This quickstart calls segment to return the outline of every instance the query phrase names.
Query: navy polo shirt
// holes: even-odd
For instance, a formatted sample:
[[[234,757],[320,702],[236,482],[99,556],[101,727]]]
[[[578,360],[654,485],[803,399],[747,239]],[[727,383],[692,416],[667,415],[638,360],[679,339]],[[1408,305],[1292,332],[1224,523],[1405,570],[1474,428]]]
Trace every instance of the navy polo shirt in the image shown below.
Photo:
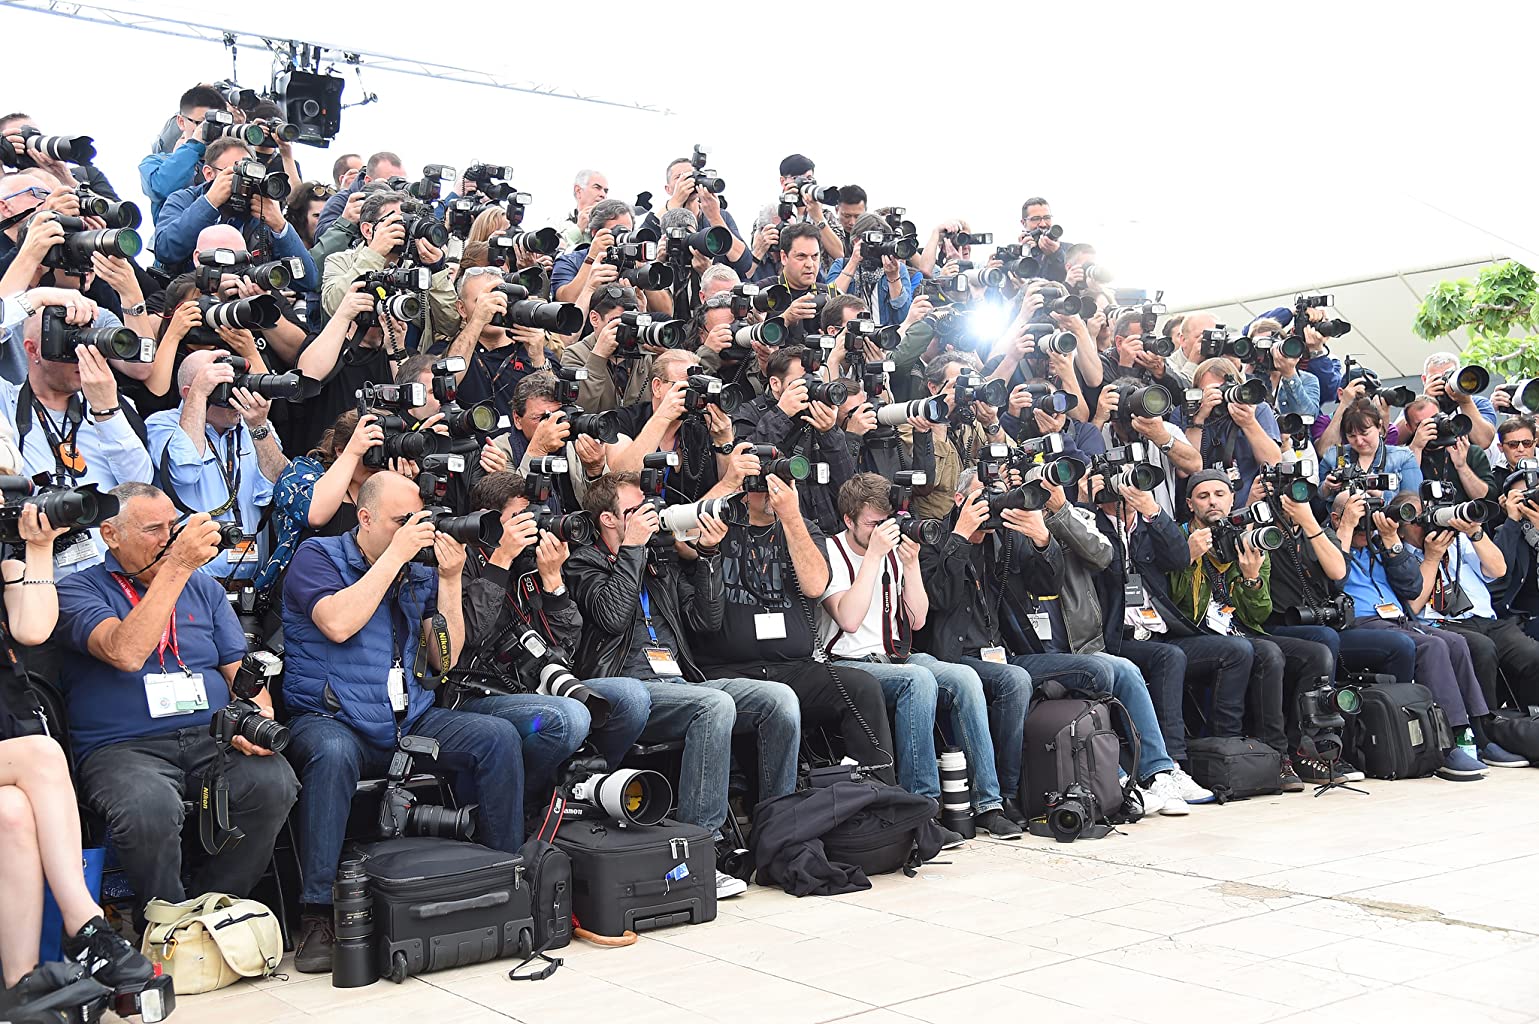
[[[194,573],[178,598],[175,615],[177,645],[182,663],[193,673],[202,673],[210,710],[156,719],[149,715],[144,680],[146,674],[163,672],[160,657],[155,649],[139,670],[124,672],[90,656],[87,643],[92,632],[107,618],[125,619],[134,606],[109,572],[123,569],[110,552],[104,563],[73,574],[57,584],[64,653],[61,678],[66,697],[73,746],[78,763],[101,746],[141,737],[160,735],[192,727],[206,728],[214,712],[228,704],[230,697],[220,666],[240,662],[247,651],[246,637],[222,587],[210,575]],[[167,648],[164,671],[179,672],[176,659]],[[142,599],[146,587],[132,580],[128,581]]]

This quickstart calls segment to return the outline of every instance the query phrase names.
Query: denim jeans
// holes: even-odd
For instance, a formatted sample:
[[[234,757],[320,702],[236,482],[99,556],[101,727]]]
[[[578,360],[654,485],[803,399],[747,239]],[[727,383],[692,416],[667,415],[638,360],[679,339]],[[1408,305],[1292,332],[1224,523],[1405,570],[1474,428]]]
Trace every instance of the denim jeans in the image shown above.
[[[1191,637],[1172,638],[1170,645],[1180,648],[1187,658],[1187,681],[1195,686],[1199,705],[1203,694],[1211,683],[1211,696],[1207,734],[1216,737],[1244,736],[1244,718],[1248,692],[1252,684],[1255,648],[1246,637],[1199,634]]]
[[[640,680],[628,677],[601,677],[583,680],[583,684],[605,698],[610,704],[609,717],[601,728],[589,728],[588,737],[595,749],[605,760],[611,770],[618,768],[625,757],[641,735],[651,713],[651,696],[647,688]]]
[[[196,831],[197,823],[184,821],[183,799],[198,797],[194,778],[214,762],[219,748],[203,726],[113,743],[93,751],[77,770],[81,799],[106,819],[117,854],[141,908],[152,897],[178,902],[188,897],[182,883],[182,831],[188,824]],[[227,892],[246,897],[271,860],[275,839],[295,800],[297,785],[293,771],[282,756],[253,756],[231,752],[227,768],[231,825],[244,830],[246,838],[207,860],[193,881],[193,893]]]
[[[925,653],[910,655],[909,663],[926,667],[935,675],[941,691],[949,697],[953,725],[972,770],[974,809],[979,813],[1002,807],[1002,791],[992,735],[998,735],[998,729],[991,730],[991,722],[997,720],[1000,727],[1019,734],[1014,746],[1016,759],[1020,759],[1024,733],[1024,721],[1030,696],[1029,676],[1023,687],[1017,675],[1011,674],[986,681],[974,667],[958,662],[942,662]]]
[[[291,741],[285,752],[303,783],[298,802],[298,817],[303,903],[329,906],[354,792],[359,779],[384,775],[394,751],[369,745],[347,725],[327,715],[301,714],[290,721]],[[417,723],[413,734],[437,739],[441,747],[435,766],[450,776],[455,797],[460,807],[478,803],[476,842],[510,853],[517,852],[524,839],[522,745],[518,730],[499,717],[433,707]]]
[[[532,694],[493,694],[470,700],[460,705],[457,710],[492,715],[512,724],[520,734],[524,765],[525,795],[535,800],[547,798],[555,783],[556,768],[582,745],[589,732],[590,716],[586,707],[576,699]]]
[[[963,656],[957,662],[974,670],[979,677],[988,701],[990,731],[993,737],[995,765],[1000,793],[1015,798],[1021,787],[1024,750],[1024,724],[1033,691],[1032,676],[1026,668],[1013,660],[1004,664]]]
[[[917,653],[901,664],[840,660],[837,664],[858,668],[875,677],[882,685],[885,699],[896,712],[895,740],[899,787],[919,795],[940,799],[939,774],[933,736],[940,692],[945,690],[960,740],[974,779],[974,807],[979,812],[1000,808],[1002,803],[989,724],[989,706],[979,674],[967,665],[939,661],[927,654]]]
[[[1137,666],[1148,687],[1167,752],[1177,762],[1185,760],[1187,755],[1183,701],[1188,658],[1180,648],[1167,643],[1149,641],[1123,640],[1121,655]]]
[[[1166,749],[1147,686],[1136,666],[1128,659],[1109,654],[1077,655],[1048,653],[1018,656],[1010,660],[1025,667],[1038,679],[1057,678],[1067,687],[1097,694],[1111,694],[1123,704],[1140,739],[1140,751],[1136,771],[1137,778],[1142,781],[1175,766]]]

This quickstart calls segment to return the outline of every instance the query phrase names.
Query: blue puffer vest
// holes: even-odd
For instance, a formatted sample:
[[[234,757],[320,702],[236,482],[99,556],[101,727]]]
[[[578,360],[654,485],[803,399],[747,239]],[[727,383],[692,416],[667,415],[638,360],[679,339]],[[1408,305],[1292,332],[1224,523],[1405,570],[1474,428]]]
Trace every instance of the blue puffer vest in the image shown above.
[[[350,727],[376,748],[393,749],[396,745],[396,721],[389,702],[387,677],[397,655],[392,650],[391,608],[399,607],[398,630],[403,624],[402,655],[407,677],[408,708],[400,729],[404,735],[433,704],[433,696],[421,687],[412,670],[426,607],[436,588],[436,576],[431,568],[410,563],[403,580],[388,595],[364,627],[342,644],[332,643],[302,610],[284,607],[285,672],[283,686],[285,702],[292,715],[309,712],[330,715]],[[346,586],[356,583],[370,568],[351,533],[342,536],[309,538],[302,546],[319,546],[338,569]]]

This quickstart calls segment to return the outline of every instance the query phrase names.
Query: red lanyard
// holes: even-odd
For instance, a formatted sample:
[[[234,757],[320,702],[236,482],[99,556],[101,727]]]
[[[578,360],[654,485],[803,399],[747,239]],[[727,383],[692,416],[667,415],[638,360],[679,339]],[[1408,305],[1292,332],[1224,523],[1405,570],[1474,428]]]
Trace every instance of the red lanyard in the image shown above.
[[[164,658],[165,651],[169,648],[182,672],[187,673],[188,671],[179,654],[175,623],[175,612],[174,608],[163,631],[157,650],[162,673],[165,671]],[[115,572],[109,573],[125,594],[134,608],[141,602],[138,593],[124,576]]]

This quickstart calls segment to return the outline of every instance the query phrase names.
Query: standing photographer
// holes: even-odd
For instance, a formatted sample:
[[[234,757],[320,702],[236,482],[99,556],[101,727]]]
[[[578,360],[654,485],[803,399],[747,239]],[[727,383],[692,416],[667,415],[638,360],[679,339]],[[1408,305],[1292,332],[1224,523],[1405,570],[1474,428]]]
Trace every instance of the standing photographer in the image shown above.
[[[501,268],[471,267],[462,270],[454,284],[458,294],[457,307],[461,320],[460,333],[444,355],[466,357],[468,367],[460,374],[458,401],[466,407],[490,400],[499,416],[511,416],[513,396],[518,384],[527,376],[558,362],[557,352],[550,346],[548,333],[538,328],[516,325],[494,326],[492,320],[507,313],[508,296],[496,288],[507,279]]]
[[[620,440],[611,452],[607,464],[610,472],[639,472],[645,456],[657,452],[675,453],[679,460],[678,468],[665,471],[666,495],[671,503],[697,501],[717,487],[718,482],[732,475],[733,423],[717,402],[692,412],[685,409],[693,373],[700,365],[698,356],[686,350],[667,350],[653,359],[649,382],[650,400],[618,409]]]
[[[401,337],[386,336],[386,348],[392,351],[425,347],[441,338],[454,338],[461,322],[452,277],[444,251],[422,236],[409,244],[406,233],[408,217],[415,223],[432,216],[420,203],[402,193],[385,190],[370,193],[361,206],[359,225],[362,244],[328,257],[321,285],[322,305],[326,316],[335,316],[360,277],[402,265],[402,261],[431,270],[429,291],[422,297],[422,323],[412,322]],[[381,327],[393,331],[391,318],[380,316]]]
[[[1234,383],[1235,363],[1224,356],[1203,361],[1195,371],[1193,386],[1205,393],[1197,411],[1186,428],[1188,440],[1200,452],[1204,468],[1232,467],[1236,475],[1230,479],[1236,493],[1248,494],[1261,465],[1276,465],[1281,459],[1278,424],[1272,407],[1264,402],[1257,404],[1226,400],[1226,388]]]
[[[206,514],[194,514],[177,530],[178,516],[169,498],[147,483],[126,483],[112,490],[120,503],[117,515],[102,524],[107,559],[59,583],[61,640],[66,652],[60,677],[68,702],[70,731],[81,799],[106,819],[116,850],[141,907],[152,898],[178,902],[187,897],[181,879],[183,800],[199,792],[195,778],[208,775],[223,759],[231,826],[243,831],[246,838],[210,857],[193,880],[192,892],[247,894],[266,870],[277,834],[296,798],[296,780],[287,762],[237,734],[227,758],[210,732],[211,721],[231,700],[230,686],[247,652],[247,640],[221,586],[199,569],[217,553],[218,528]],[[270,695],[263,691],[254,698],[263,718],[272,718]]]
[[[381,472],[367,478],[358,495],[358,529],[342,536],[309,538],[298,548],[285,579],[283,609],[286,667],[284,695],[291,718],[288,757],[298,768],[302,789],[298,815],[304,915],[294,966],[304,974],[329,971],[333,944],[331,896],[350,806],[359,779],[384,773],[401,735],[424,735],[440,743],[439,767],[451,773],[458,805],[478,803],[477,838],[493,848],[515,853],[523,841],[523,762],[519,731],[501,718],[437,708],[430,691],[457,661],[465,641],[462,611],[463,546],[437,530],[424,512],[417,484],[395,473]],[[426,547],[433,551],[437,570],[419,562]],[[450,652],[448,665],[438,661],[444,642]]]
[[[1450,500],[1457,501],[1485,499],[1494,490],[1494,478],[1486,451],[1476,443],[1476,430],[1472,428],[1466,436],[1450,437],[1440,431],[1440,424],[1449,417],[1440,411],[1436,402],[1429,399],[1416,399],[1405,408],[1406,439],[1404,443],[1419,465],[1423,479],[1441,481],[1454,491]],[[1471,423],[1486,423],[1478,416],[1471,419]],[[1401,490],[1410,490],[1409,485],[1402,479]]]
[[[635,402],[645,396],[652,355],[648,354],[628,359],[618,346],[618,332],[623,314],[640,311],[637,293],[627,285],[609,283],[600,286],[592,293],[587,314],[590,334],[563,350],[561,366],[585,369],[588,377],[580,383],[577,403],[587,412],[606,412]],[[607,264],[600,264],[607,270],[614,269]]]
[[[1413,451],[1401,446],[1387,444],[1384,437],[1385,419],[1383,412],[1372,398],[1359,397],[1338,410],[1336,423],[1347,444],[1327,447],[1320,459],[1319,497],[1329,504],[1359,475],[1394,474],[1399,482],[1388,489],[1373,488],[1373,493],[1382,495],[1383,490],[1394,491],[1419,492],[1423,477],[1419,461]],[[1347,388],[1362,386],[1355,380]]]
[[[207,512],[216,520],[238,524],[246,538],[233,549],[222,551],[201,570],[224,580],[250,580],[268,555],[265,538],[258,529],[272,500],[273,484],[290,464],[268,419],[269,400],[244,388],[234,388],[235,370],[211,351],[191,353],[183,362],[177,378],[183,401],[179,409],[153,413],[145,422],[153,462],[164,471],[162,483],[180,505]],[[222,388],[228,397],[221,403],[212,403],[209,397]]]

